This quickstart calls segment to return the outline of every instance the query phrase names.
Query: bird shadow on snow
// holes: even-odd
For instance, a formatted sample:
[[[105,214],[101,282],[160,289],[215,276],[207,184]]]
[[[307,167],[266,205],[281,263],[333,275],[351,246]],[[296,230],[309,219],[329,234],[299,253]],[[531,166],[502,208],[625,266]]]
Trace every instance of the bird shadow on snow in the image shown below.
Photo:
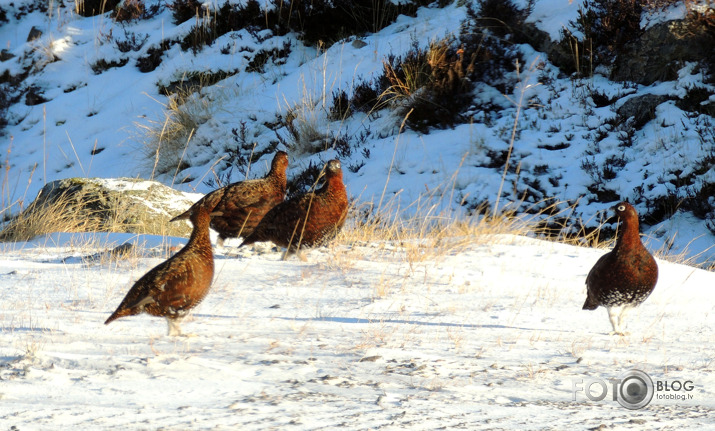
[[[49,333],[54,333],[58,330],[48,327],[20,327],[4,328],[0,327],[0,330],[4,332],[15,333],[38,333],[42,334]]]
[[[0,356],[0,369],[9,369],[15,364],[21,361],[25,358],[25,356],[19,355],[17,356]],[[9,375],[8,377],[6,374],[5,379],[8,379]]]
[[[450,327],[477,329],[513,329],[529,331],[550,331],[567,333],[574,331],[569,330],[549,328],[534,328],[514,326],[490,324],[479,325],[477,324],[467,324],[443,322],[429,322],[399,319],[367,319],[361,318],[339,317],[304,318],[296,317],[277,317],[280,319],[285,320],[300,321],[329,322],[353,324],[387,323],[413,325],[429,326]]]

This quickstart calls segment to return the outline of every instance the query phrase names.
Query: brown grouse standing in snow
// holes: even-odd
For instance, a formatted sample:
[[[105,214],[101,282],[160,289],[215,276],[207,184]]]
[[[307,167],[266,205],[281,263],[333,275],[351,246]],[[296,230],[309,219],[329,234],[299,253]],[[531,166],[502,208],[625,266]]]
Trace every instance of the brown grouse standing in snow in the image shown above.
[[[284,200],[286,191],[286,171],[288,164],[288,154],[282,151],[278,151],[273,159],[270,170],[264,178],[237,182],[213,191],[198,201],[187,211],[171,220],[172,221],[188,219],[191,212],[196,206],[202,206],[211,211],[223,213],[219,216],[212,216],[210,226],[219,234],[218,245],[222,246],[225,239],[239,237],[245,238],[252,233],[255,227],[269,210]]]
[[[209,225],[211,214],[202,206],[194,206],[190,211],[190,219],[194,227],[188,244],[171,258],[152,269],[138,280],[129,291],[117,309],[104,323],[108,324],[118,318],[139,314],[145,312],[151,315],[165,317],[168,322],[168,335],[181,335],[179,324],[188,311],[198,305],[208,293],[214,275],[214,264],[209,233]]]
[[[324,184],[319,190],[292,198],[276,206],[267,213],[256,227],[251,235],[245,238],[241,246],[252,244],[256,242],[269,241],[287,249],[283,259],[287,257],[289,253],[298,252],[301,247],[309,247],[322,244],[335,236],[344,223],[347,213],[348,200],[345,186],[342,179],[341,163],[337,160],[331,160],[326,165],[324,170],[326,179]]]
[[[623,319],[628,309],[635,307],[644,302],[654,289],[658,278],[658,267],[656,261],[643,245],[640,239],[638,215],[633,206],[626,202],[621,202],[613,208],[621,222],[619,235],[613,250],[600,258],[589,273],[586,280],[587,290],[587,298],[583,306],[583,310],[594,310],[599,306],[603,306],[607,309],[614,334],[623,335]]]

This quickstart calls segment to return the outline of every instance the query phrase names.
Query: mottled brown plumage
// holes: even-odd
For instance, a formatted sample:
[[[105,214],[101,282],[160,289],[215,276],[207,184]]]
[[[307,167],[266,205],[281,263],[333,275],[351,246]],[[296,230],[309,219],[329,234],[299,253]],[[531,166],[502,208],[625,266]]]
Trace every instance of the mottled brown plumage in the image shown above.
[[[254,230],[252,234],[246,237],[241,246],[263,241],[270,241],[279,246],[287,248],[286,257],[289,252],[295,252],[304,247],[309,247],[322,244],[335,236],[344,223],[347,212],[348,201],[345,187],[343,183],[341,166],[339,160],[330,160],[325,167],[325,183],[319,190],[292,198],[278,205],[269,211]]]
[[[218,244],[222,245],[225,238],[246,237],[251,234],[259,222],[270,209],[284,200],[286,191],[286,171],[288,164],[288,158],[287,153],[280,151],[274,156],[270,170],[264,178],[237,182],[213,191],[198,201],[186,212],[172,219],[171,221],[188,219],[191,211],[197,206],[203,206],[210,211],[221,212],[222,216],[212,216],[210,225],[219,235]]]
[[[587,290],[587,298],[583,306],[584,310],[594,310],[599,306],[604,306],[608,311],[610,320],[613,327],[613,333],[623,335],[622,326],[626,311],[641,304],[653,291],[658,279],[658,267],[656,261],[643,245],[640,239],[638,216],[636,210],[628,202],[621,202],[613,208],[621,222],[619,234],[614,249],[600,258],[589,273],[586,280]]]
[[[188,243],[174,256],[152,269],[137,281],[129,291],[115,312],[106,320],[105,325],[121,317],[134,315],[145,312],[151,315],[165,317],[169,326],[169,335],[180,335],[179,322],[188,312],[202,301],[208,292],[213,279],[214,265],[209,232],[210,213],[201,205],[191,209],[190,219],[194,227]]]

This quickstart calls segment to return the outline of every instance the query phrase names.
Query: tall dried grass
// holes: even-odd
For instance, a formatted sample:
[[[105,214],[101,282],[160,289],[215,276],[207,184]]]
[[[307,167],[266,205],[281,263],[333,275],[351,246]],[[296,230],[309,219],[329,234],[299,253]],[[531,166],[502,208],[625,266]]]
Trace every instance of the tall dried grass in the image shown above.
[[[200,75],[197,80],[197,84],[177,86],[165,103],[155,100],[163,106],[162,115],[159,119],[148,119],[144,122],[135,124],[138,131],[138,140],[141,144],[139,149],[144,157],[144,170],[148,172],[153,180],[154,176],[170,174],[175,177],[179,171],[188,166],[185,160],[186,153],[199,126],[209,120],[223,106],[224,95],[221,88],[214,87],[210,96],[205,90],[209,83],[208,76]]]
[[[57,199],[47,203],[42,199],[37,199],[7,224],[0,232],[0,241],[16,242],[23,241],[28,241],[39,236],[54,232],[77,232],[118,231],[121,224],[118,219],[121,212],[121,207],[109,212],[90,209],[93,202],[83,202],[83,209],[78,209],[77,202],[81,197],[64,194]]]

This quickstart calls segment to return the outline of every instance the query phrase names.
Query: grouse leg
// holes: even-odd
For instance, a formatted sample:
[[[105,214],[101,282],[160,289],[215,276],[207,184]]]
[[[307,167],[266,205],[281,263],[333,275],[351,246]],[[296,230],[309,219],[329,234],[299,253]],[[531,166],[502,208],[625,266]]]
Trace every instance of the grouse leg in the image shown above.
[[[609,316],[609,319],[612,325],[613,330],[609,335],[616,335],[623,336],[628,334],[623,331],[623,321],[628,307],[622,306],[617,306],[615,307],[609,307],[607,308]]]
[[[168,329],[168,336],[183,336],[182,331],[181,333],[180,325],[181,319],[179,318],[173,318],[167,317]]]

